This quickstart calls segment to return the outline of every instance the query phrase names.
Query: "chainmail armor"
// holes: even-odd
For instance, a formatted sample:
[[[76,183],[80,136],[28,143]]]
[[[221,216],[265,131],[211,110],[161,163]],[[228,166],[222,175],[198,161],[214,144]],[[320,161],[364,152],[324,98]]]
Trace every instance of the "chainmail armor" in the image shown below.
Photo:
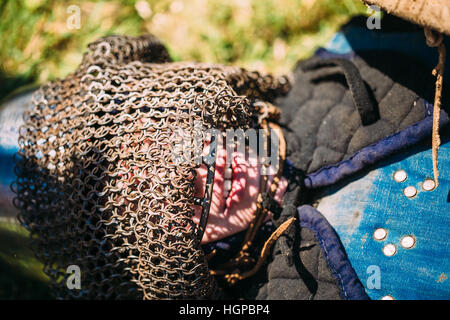
[[[253,124],[258,112],[255,102],[268,101],[289,89],[289,83],[285,77],[277,79],[235,67],[198,63],[171,62],[165,47],[152,35],[138,37],[110,36],[91,43],[76,71],[65,78],[44,85],[33,95],[33,108],[24,114],[25,124],[20,130],[19,151],[16,158],[15,206],[20,210],[19,220],[30,232],[33,248],[59,298],[114,299],[216,298],[218,291],[196,234],[197,226],[193,221],[193,198],[196,163],[174,163],[171,158],[179,138],[173,131],[179,128],[192,133],[194,120],[202,121],[205,127],[228,128],[245,128]],[[69,265],[78,265],[81,271],[81,289],[68,289],[66,283],[69,275],[66,271]]]

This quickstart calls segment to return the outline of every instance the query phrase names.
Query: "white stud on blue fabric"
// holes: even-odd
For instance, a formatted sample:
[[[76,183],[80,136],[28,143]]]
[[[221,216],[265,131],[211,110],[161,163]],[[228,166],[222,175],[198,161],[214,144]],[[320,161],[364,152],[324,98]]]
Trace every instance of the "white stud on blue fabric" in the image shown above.
[[[431,191],[435,188],[435,184],[434,180],[430,179],[426,179],[423,184],[422,187],[425,191]]]
[[[397,182],[404,182],[407,178],[407,173],[403,170],[399,170],[394,173],[394,180]]]
[[[387,231],[383,228],[379,228],[375,230],[373,234],[374,239],[380,241],[386,238],[387,234]]]
[[[397,251],[397,249],[395,245],[393,244],[388,244],[383,248],[383,252],[386,256],[390,257],[394,255]]]
[[[406,197],[410,198],[414,197],[417,193],[417,189],[413,186],[409,186],[405,188],[403,192]]]
[[[404,236],[401,240],[401,246],[406,249],[408,249],[412,248],[415,244],[416,241],[414,237],[409,235],[408,236]]]

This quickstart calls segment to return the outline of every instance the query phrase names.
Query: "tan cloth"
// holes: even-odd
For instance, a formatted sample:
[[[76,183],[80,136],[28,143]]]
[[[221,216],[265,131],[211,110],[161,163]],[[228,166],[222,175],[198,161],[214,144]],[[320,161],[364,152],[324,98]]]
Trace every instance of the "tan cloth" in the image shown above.
[[[450,0],[362,0],[369,5],[376,5],[391,14],[393,14],[422,26],[431,28],[445,34],[450,35]]]

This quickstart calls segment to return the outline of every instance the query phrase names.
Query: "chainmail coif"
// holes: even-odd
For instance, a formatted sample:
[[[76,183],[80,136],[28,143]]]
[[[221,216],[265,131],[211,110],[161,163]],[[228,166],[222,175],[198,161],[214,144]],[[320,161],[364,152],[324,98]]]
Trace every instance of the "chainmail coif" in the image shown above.
[[[172,63],[165,48],[154,36],[139,37],[111,36],[92,43],[76,71],[65,78],[44,85],[33,95],[33,108],[25,114],[25,125],[20,129],[19,150],[16,159],[15,205],[20,209],[19,220],[30,231],[33,248],[38,258],[44,265],[44,272],[49,276],[58,297],[65,298],[113,299],[122,298],[154,299],[163,298],[216,298],[218,291],[196,234],[198,227],[193,221],[193,198],[196,169],[199,165],[192,162],[175,163],[171,157],[180,138],[173,131],[181,128],[190,134],[193,121],[200,120],[205,127],[228,128],[245,128],[252,125],[258,111],[254,104],[258,100],[268,101],[289,89],[287,78],[275,79],[271,76],[264,76],[235,67],[197,63]],[[66,283],[69,275],[66,271],[69,265],[78,265],[81,271],[81,289],[68,289]]]

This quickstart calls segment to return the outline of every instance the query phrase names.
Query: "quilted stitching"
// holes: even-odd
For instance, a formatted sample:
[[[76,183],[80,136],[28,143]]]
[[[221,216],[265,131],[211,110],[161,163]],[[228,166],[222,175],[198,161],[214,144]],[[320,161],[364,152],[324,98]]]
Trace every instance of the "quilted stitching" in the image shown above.
[[[323,253],[320,248],[318,240],[315,236],[313,231],[306,228],[301,228],[301,241],[298,259],[299,266],[287,266],[282,251],[277,247],[274,251],[274,257],[267,270],[269,281],[260,288],[257,299],[299,299],[320,300],[329,299],[338,300],[342,299],[337,282],[328,266]]]
[[[418,79],[424,83],[428,80],[425,76],[418,77],[421,72],[417,64],[413,65],[417,70],[409,69],[401,64],[408,64],[410,58],[391,56],[391,62],[402,65],[388,75],[377,69],[370,66],[368,62],[359,57],[354,57],[352,61],[358,69],[377,105],[379,114],[379,120],[371,125],[363,126],[352,100],[351,95],[343,76],[323,69],[335,69],[333,66],[305,72],[301,69],[302,63],[298,65],[294,72],[295,85],[288,96],[278,99],[277,103],[282,109],[281,123],[285,126],[286,138],[290,147],[288,151],[288,157],[293,161],[295,166],[309,173],[314,172],[325,166],[334,164],[349,158],[357,151],[390,135],[400,131],[410,125],[422,120],[425,116],[425,108],[418,94],[409,88],[395,81],[400,78],[405,79],[415,74]],[[418,88],[417,83],[409,87]]]

